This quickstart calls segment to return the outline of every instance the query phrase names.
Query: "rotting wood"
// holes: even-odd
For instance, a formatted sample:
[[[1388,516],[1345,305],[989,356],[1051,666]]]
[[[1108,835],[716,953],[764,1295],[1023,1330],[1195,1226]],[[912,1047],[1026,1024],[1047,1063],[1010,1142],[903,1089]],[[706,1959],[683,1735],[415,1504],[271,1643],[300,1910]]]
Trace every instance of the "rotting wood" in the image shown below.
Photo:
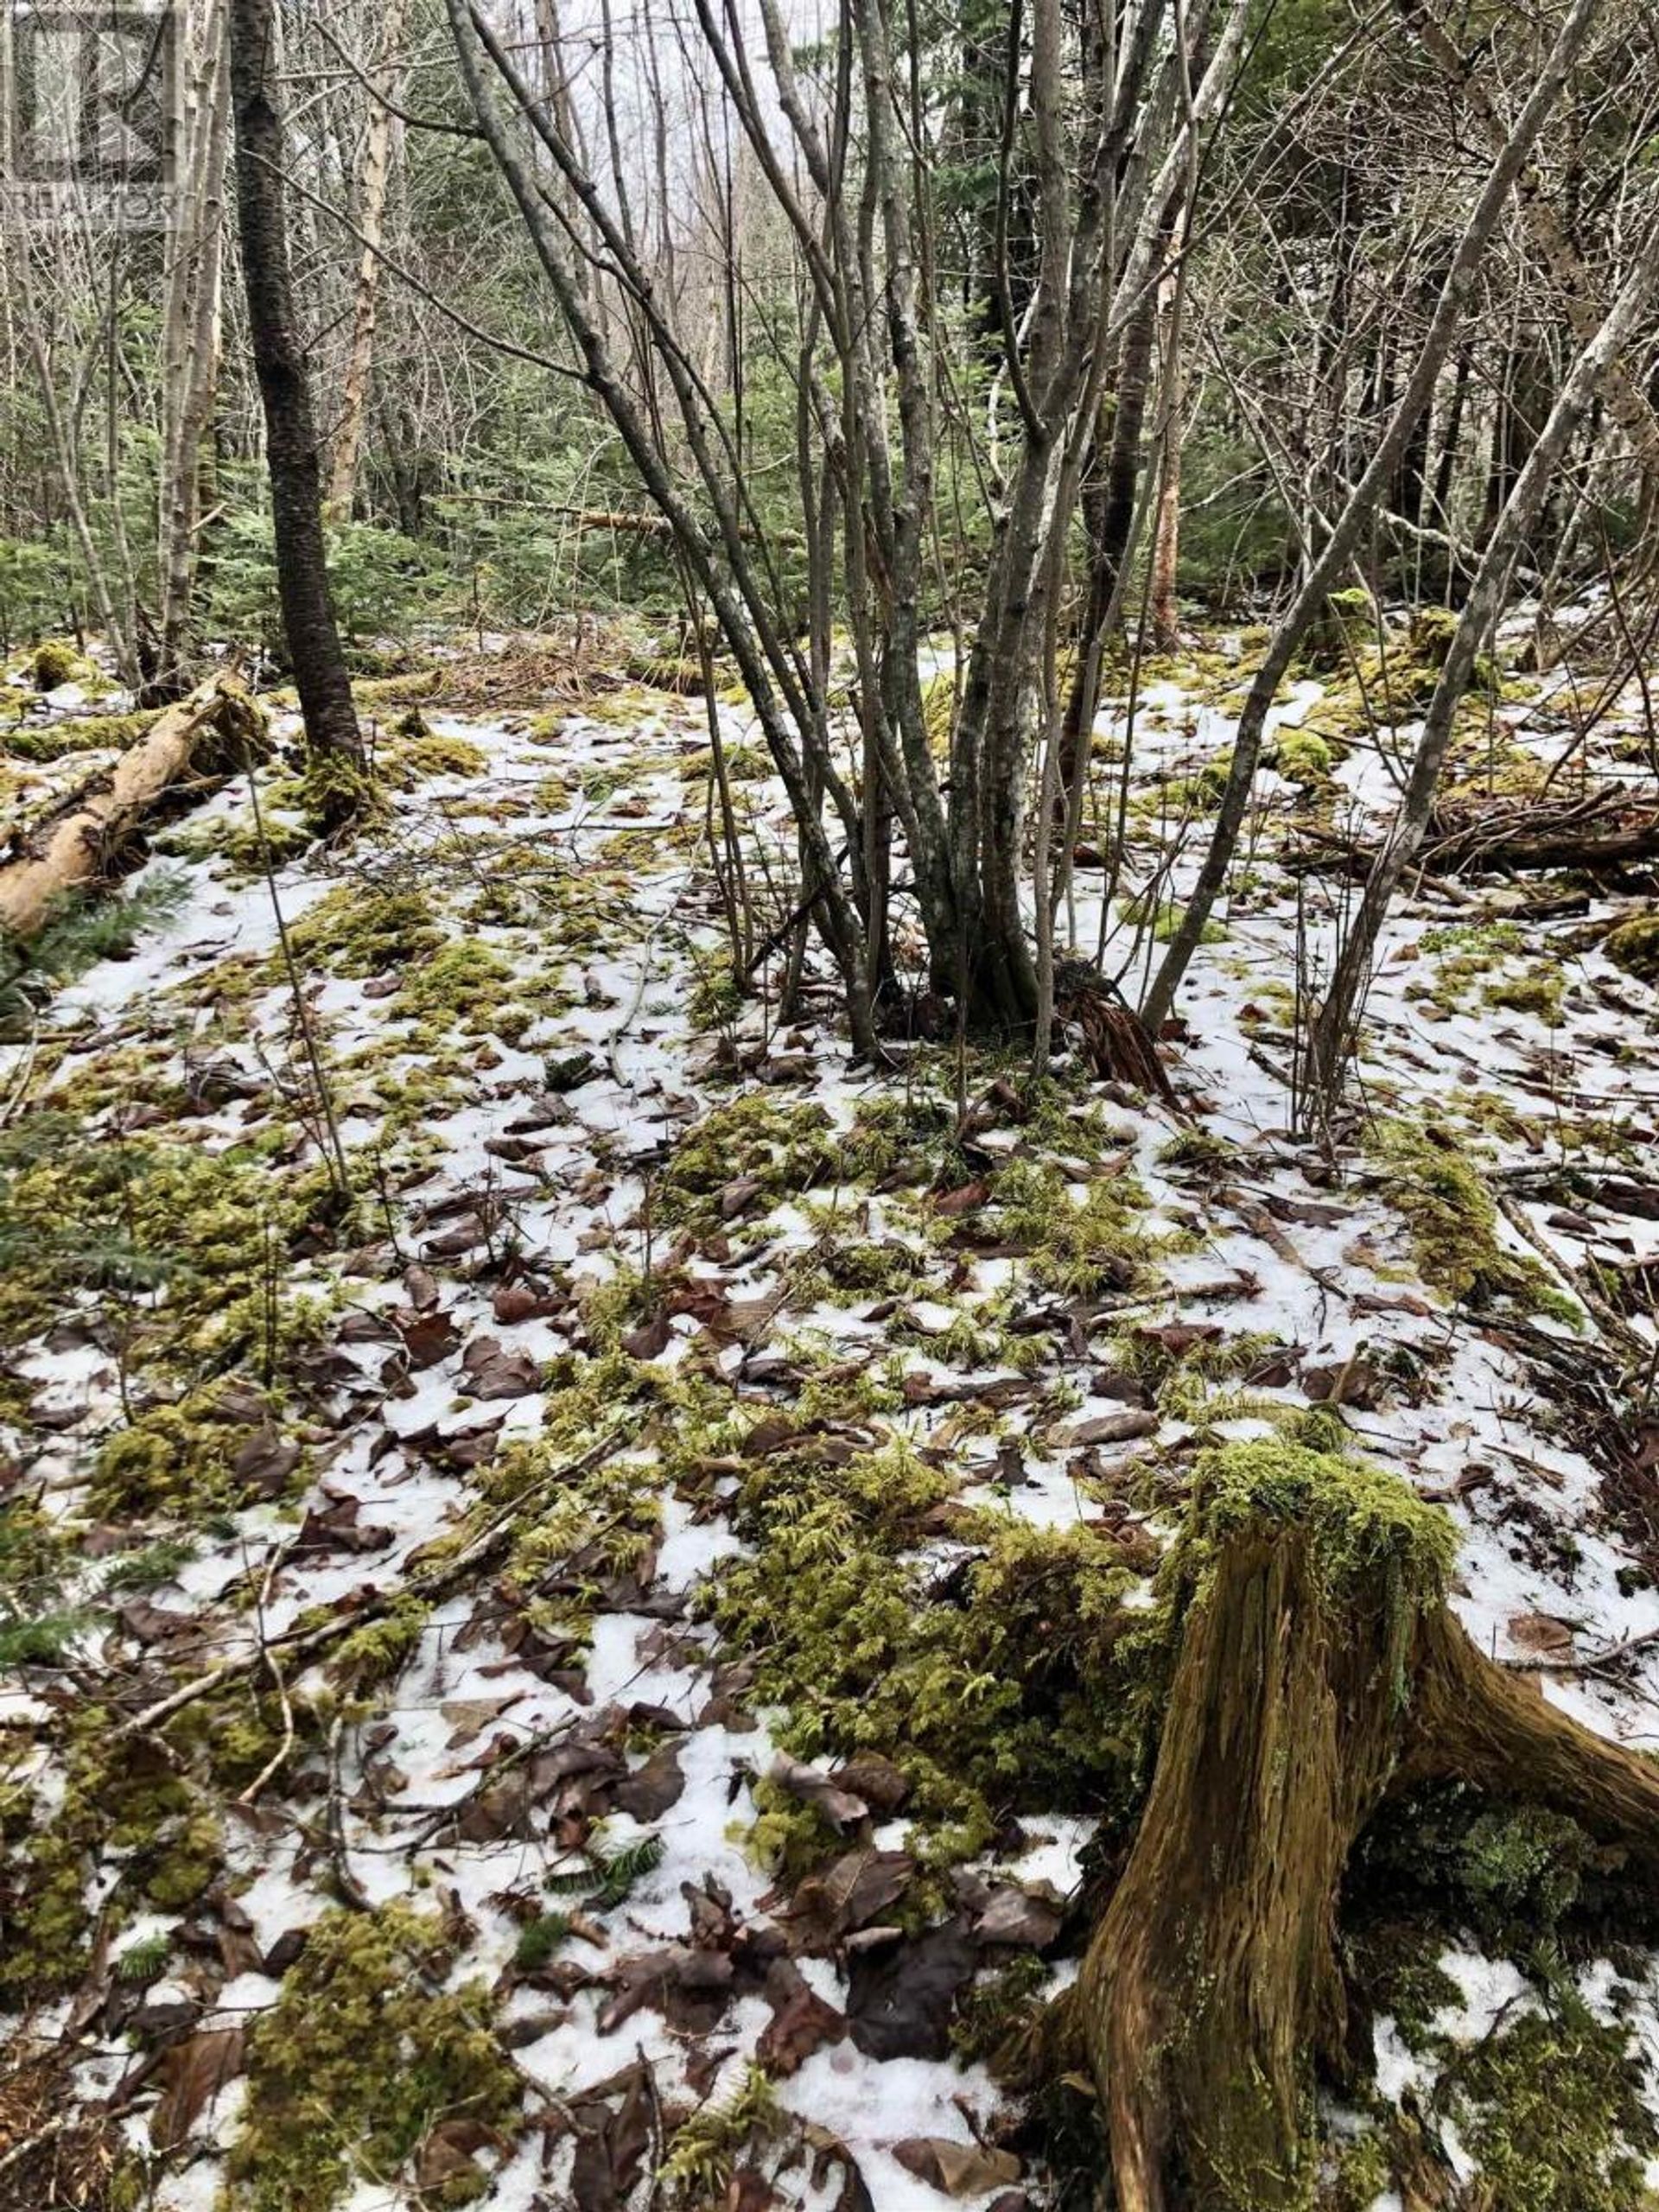
[[[264,746],[265,719],[239,678],[221,671],[162,715],[114,765],[88,778],[41,820],[10,838],[10,856],[0,864],[0,929],[25,939],[37,932],[63,894],[110,874],[116,858],[161,804],[188,779],[219,781]]]

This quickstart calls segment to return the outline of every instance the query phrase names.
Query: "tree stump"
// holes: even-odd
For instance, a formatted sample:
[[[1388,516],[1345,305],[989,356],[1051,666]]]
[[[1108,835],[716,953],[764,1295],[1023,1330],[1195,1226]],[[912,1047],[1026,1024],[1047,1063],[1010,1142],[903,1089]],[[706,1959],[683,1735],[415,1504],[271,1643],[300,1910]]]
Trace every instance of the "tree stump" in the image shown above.
[[[1342,2077],[1345,2001],[1335,1945],[1337,1897],[1349,1851],[1389,1794],[1444,1778],[1569,1815],[1602,1843],[1621,1847],[1645,1878],[1659,1878],[1659,1767],[1593,1735],[1546,1703],[1535,1687],[1481,1656],[1444,1601],[1456,1547],[1452,1522],[1376,1468],[1277,1443],[1231,1446],[1199,1461],[1192,1524],[1167,1565],[1179,1640],[1154,1777],[1135,1846],[1083,1966],[1073,2015],[1105,2117],[1118,2212],[1293,2212],[1310,2198],[1314,2073]]]

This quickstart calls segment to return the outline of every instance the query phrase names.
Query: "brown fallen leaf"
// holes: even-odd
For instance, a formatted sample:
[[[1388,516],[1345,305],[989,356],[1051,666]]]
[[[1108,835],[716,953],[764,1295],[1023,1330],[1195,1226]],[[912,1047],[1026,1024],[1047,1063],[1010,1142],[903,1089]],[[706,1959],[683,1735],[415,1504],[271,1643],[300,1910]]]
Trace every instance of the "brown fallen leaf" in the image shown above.
[[[901,2140],[892,2146],[892,2155],[914,2176],[956,2199],[977,2196],[1019,2179],[1021,2170],[1019,2159],[1011,2152],[973,2144],[963,2145],[942,2138],[923,2137]]]
[[[1126,1441],[1153,1435],[1160,1425],[1160,1415],[1154,1410],[1135,1408],[1116,1414],[1098,1417],[1073,1425],[1063,1440],[1067,1446],[1077,1447]]]
[[[769,2075],[780,2078],[795,2073],[806,2059],[827,2044],[842,2040],[849,2026],[844,2014],[814,1993],[798,1967],[788,1959],[778,1959],[768,1967],[764,1993],[773,2008],[772,2017],[758,2040],[755,2056]]]
[[[524,1349],[506,1350],[493,1337],[479,1337],[469,1344],[461,1361],[469,1395],[482,1401],[513,1399],[531,1395],[540,1388],[542,1378],[541,1363]]]
[[[1511,1643],[1519,1649],[1538,1656],[1565,1657],[1572,1653],[1575,1637],[1572,1625],[1563,1619],[1539,1612],[1525,1612],[1510,1617],[1505,1627]]]
[[[620,1337],[621,1349],[632,1357],[642,1361],[655,1359],[667,1346],[672,1334],[671,1322],[666,1312],[659,1312]]]
[[[785,1789],[791,1795],[814,1807],[830,1825],[841,1832],[868,1817],[868,1808],[864,1800],[836,1784],[812,1766],[780,1752],[775,1758],[766,1779]]]
[[[402,1339],[406,1363],[413,1370],[423,1370],[437,1364],[450,1355],[460,1344],[460,1332],[451,1315],[429,1308],[398,1308],[392,1317]]]
[[[186,2141],[198,2117],[228,2082],[244,2071],[245,2033],[240,2025],[226,2029],[202,2030],[167,2050],[160,2062],[162,2095],[151,2115],[149,2133],[153,2148],[163,2153],[174,2152]]]

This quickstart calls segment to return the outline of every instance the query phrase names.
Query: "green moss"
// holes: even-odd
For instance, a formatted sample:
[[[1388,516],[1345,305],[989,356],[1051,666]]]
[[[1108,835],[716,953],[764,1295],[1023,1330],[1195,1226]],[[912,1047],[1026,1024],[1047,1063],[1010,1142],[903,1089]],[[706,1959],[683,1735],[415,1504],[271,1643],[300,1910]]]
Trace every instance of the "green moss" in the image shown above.
[[[332,749],[308,752],[302,778],[305,816],[321,829],[333,830],[349,823],[366,823],[373,821],[384,811],[383,799],[372,773],[365,766]]]
[[[233,1464],[238,1452],[249,1440],[250,1427],[244,1418],[226,1421],[218,1390],[211,1386],[174,1403],[154,1406],[104,1440],[93,1461],[90,1502],[99,1515],[116,1518],[227,1506],[244,1500],[246,1486],[238,1480]],[[266,1415],[275,1414],[278,1402],[267,1395]]]
[[[48,691],[71,682],[84,683],[96,677],[97,671],[73,643],[66,639],[48,639],[38,645],[28,662],[28,673],[37,691]]]
[[[1458,629],[1459,619],[1456,612],[1445,607],[1427,606],[1414,610],[1409,621],[1408,638],[1412,652],[1419,660],[1438,669],[1444,665]]]
[[[1324,737],[1306,729],[1287,729],[1281,732],[1276,744],[1276,763],[1279,773],[1290,781],[1303,785],[1316,785],[1328,779],[1334,761],[1332,747]]]
[[[1488,1006],[1536,1014],[1551,1027],[1560,1027],[1563,1018],[1564,981],[1558,973],[1506,980],[1487,986],[1482,996]]]
[[[1390,2188],[1394,2178],[1392,2161],[1381,2135],[1369,2129],[1343,2145],[1337,2156],[1328,2190],[1320,2199],[1320,2212],[1372,2212],[1372,2207]]]
[[[310,1927],[302,1954],[284,1978],[280,1997],[248,2030],[247,2104],[226,2161],[226,2212],[332,2212],[362,2175],[389,2185],[439,2121],[461,2118],[489,2126],[511,2123],[523,2094],[487,2024],[490,2001],[483,1989],[439,1990],[448,1966],[448,1940],[441,1923],[395,1903],[368,1912],[331,1914]]]
[[[1232,1535],[1249,1529],[1294,1528],[1309,1539],[1313,1572],[1328,1597],[1338,1603],[1350,1592],[1382,1581],[1403,1611],[1421,1610],[1445,1597],[1458,1548],[1456,1526],[1440,1508],[1425,1504],[1402,1478],[1365,1462],[1311,1450],[1275,1440],[1230,1443],[1201,1453],[1194,1466],[1188,1527],[1166,1567],[1172,1579],[1202,1589],[1211,1560]]]
[[[1555,1990],[1547,2010],[1524,2012],[1469,2049],[1454,2054],[1434,2090],[1434,2104],[1452,2116],[1497,2205],[1533,2212],[1627,2212],[1642,2202],[1645,2164],[1659,2149],[1659,2127],[1643,2095],[1648,2072],[1629,2029],[1622,2022],[1600,2022],[1569,1987]]]
[[[419,892],[375,889],[355,880],[340,884],[323,896],[289,928],[289,941],[302,973],[319,969],[349,979],[369,979],[392,969],[427,961],[444,946],[446,932],[429,902]]]
[[[681,1139],[656,1185],[655,1203],[662,1218],[671,1224],[713,1226],[719,1217],[713,1200],[732,1181],[753,1176],[761,1186],[758,1196],[772,1199],[800,1195],[830,1174],[837,1159],[829,1116],[822,1107],[809,1102],[785,1103],[769,1091],[756,1090],[717,1107]]]
[[[0,1789],[0,1900],[5,1910],[7,1941],[0,1952],[0,2004],[13,2005],[49,1996],[79,1981],[89,1964],[92,1921],[87,1901],[89,1872],[99,1862],[116,1861],[119,1878],[101,1904],[102,1917],[113,1935],[135,1905],[175,1912],[192,1905],[222,1870],[222,1835],[211,1802],[151,1738],[115,1738],[107,1711],[88,1705],[74,1713],[62,1751],[63,1789],[48,1816],[38,1817],[30,1790]]]
[[[0,751],[19,759],[43,764],[88,751],[123,751],[153,724],[162,709],[149,709],[114,715],[69,716],[48,724],[22,724],[6,731],[0,741]]]
[[[785,2128],[785,2117],[768,2078],[757,2066],[749,2065],[736,2092],[724,2101],[703,2103],[677,2129],[668,2145],[657,2177],[671,2204],[685,2211],[727,2202],[737,2162],[746,2152],[759,2149]]]
[[[489,755],[480,747],[457,735],[429,733],[423,723],[381,751],[378,761],[388,782],[399,790],[408,790],[421,782],[441,777],[473,779],[482,775],[489,766]]]
[[[129,1377],[148,1372],[193,1379],[206,1368],[222,1373],[251,1356],[267,1381],[292,1351],[315,1339],[327,1308],[321,1296],[295,1295],[286,1286],[290,1244],[302,1236],[311,1242],[331,1211],[331,1185],[320,1166],[283,1173],[252,1145],[216,1152],[187,1142],[103,1139],[67,1116],[36,1115],[23,1131],[31,1150],[9,1173],[0,1159],[0,1344],[18,1348],[62,1316],[66,1295],[79,1290],[120,1318]]]
[[[1351,654],[1374,639],[1377,620],[1376,605],[1368,589],[1357,585],[1330,592],[1307,639],[1305,658],[1310,666],[1341,669],[1347,667]]]
[[[963,2064],[985,2064],[1001,2080],[1020,2074],[1041,2012],[1043,1994],[1050,1980],[1050,1970],[1034,1953],[1019,1954],[1001,1971],[975,1982],[959,2000],[950,2033],[952,2048]]]
[[[1603,940],[1601,950],[1614,964],[1647,983],[1659,982],[1659,911],[1630,918],[1615,926]]]
[[[330,1675],[339,1682],[359,1694],[396,1679],[415,1654],[429,1613],[429,1605],[410,1592],[397,1598],[385,1614],[351,1633],[336,1647],[330,1662]]]
[[[1088,1297],[1109,1289],[1126,1289],[1143,1278],[1154,1246],[1139,1220],[1148,1202],[1143,1189],[1132,1177],[1122,1174],[1101,1177],[1088,1183],[1077,1196],[1064,1168],[1035,1158],[1013,1161],[996,1177],[992,1193],[998,1230],[1006,1239],[1028,1248],[1030,1271],[1039,1282],[1070,1296]]]
[[[547,1964],[569,1934],[571,1923],[567,1914],[554,1912],[539,1914],[523,1927],[514,1950],[513,1965],[521,1972],[534,1973]]]
[[[1497,1240],[1496,1204],[1480,1173],[1452,1137],[1437,1128],[1394,1121],[1376,1124],[1370,1146],[1386,1171],[1385,1195],[1406,1221],[1414,1259],[1424,1281],[1453,1299],[1482,1306],[1501,1298],[1528,1299],[1547,1281],[1536,1262],[1506,1252]]]
[[[1139,1617],[1121,1603],[1133,1581],[1115,1544],[1083,1527],[1056,1533],[958,1512],[954,1524],[975,1548],[945,1584],[916,1548],[950,1504],[950,1478],[897,1443],[837,1465],[825,1460],[810,1436],[753,1464],[741,1480],[732,1517],[752,1551],[724,1565],[703,1600],[729,1648],[754,1658],[758,1694],[785,1709],[779,1740],[804,1758],[879,1750],[912,1779],[917,1847],[937,1862],[984,1849],[1002,1808],[1123,1806],[1134,1792],[1147,1717]],[[782,1851],[811,1845],[793,1826],[769,1840]]]
[[[1175,899],[1153,899],[1144,892],[1119,899],[1119,911],[1124,920],[1139,927],[1149,925],[1153,941],[1164,944],[1172,941],[1178,932],[1185,909],[1182,902]],[[1227,932],[1224,925],[1212,918],[1204,923],[1198,942],[1206,944],[1225,942]]]

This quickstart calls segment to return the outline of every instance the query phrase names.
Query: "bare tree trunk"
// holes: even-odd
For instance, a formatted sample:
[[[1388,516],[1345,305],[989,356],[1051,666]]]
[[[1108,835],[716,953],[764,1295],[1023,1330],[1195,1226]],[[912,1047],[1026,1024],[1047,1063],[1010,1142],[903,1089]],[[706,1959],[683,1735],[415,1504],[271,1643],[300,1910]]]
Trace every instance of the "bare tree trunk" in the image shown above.
[[[390,0],[384,20],[383,63],[369,97],[363,164],[358,185],[356,225],[362,244],[353,299],[352,337],[334,447],[327,502],[328,518],[338,521],[350,518],[367,416],[378,307],[380,254],[393,151],[394,118],[388,103],[396,85],[408,0]]]
[[[1347,500],[1287,612],[1279,624],[1250,689],[1238,723],[1226,784],[1211,839],[1188,904],[1142,1005],[1143,1019],[1155,1035],[1173,1008],[1177,993],[1227,875],[1241,831],[1259,761],[1267,715],[1276,690],[1309,627],[1323,612],[1328,594],[1338,585],[1402,454],[1420,414],[1427,407],[1446,357],[1459,334],[1479,266],[1517,177],[1592,27],[1603,0],[1575,0],[1507,141],[1493,164],[1458,245],[1419,354],[1389,426]],[[1413,21],[1423,15],[1418,0],[1405,0]]]
[[[1427,827],[1457,712],[1502,608],[1514,566],[1527,547],[1569,443],[1615,367],[1659,276],[1659,221],[1656,221],[1602,327],[1580,353],[1489,538],[1430,702],[1400,814],[1373,867],[1343,948],[1311,1042],[1311,1079],[1316,1094],[1331,1100],[1353,1039],[1357,1011],[1389,902]]]
[[[364,753],[327,578],[321,515],[320,458],[308,368],[299,327],[288,256],[283,137],[276,84],[275,0],[230,0],[231,85],[235,120],[239,227],[251,335],[264,413],[279,592],[288,647],[300,699],[309,759],[321,785],[321,810],[332,821],[346,820],[361,804]]]
[[[191,107],[186,149],[188,181],[173,238],[164,310],[161,505],[159,651],[148,694],[159,700],[180,696],[190,675],[192,608],[200,514],[201,447],[213,405],[219,368],[224,234],[224,185],[229,132],[230,93],[225,11],[218,0],[211,0],[204,18],[196,91]]]
[[[1178,279],[1171,275],[1160,288],[1160,344],[1163,366],[1160,442],[1159,496],[1152,554],[1149,619],[1154,645],[1159,652],[1173,652],[1179,645],[1178,574],[1184,401]]]

